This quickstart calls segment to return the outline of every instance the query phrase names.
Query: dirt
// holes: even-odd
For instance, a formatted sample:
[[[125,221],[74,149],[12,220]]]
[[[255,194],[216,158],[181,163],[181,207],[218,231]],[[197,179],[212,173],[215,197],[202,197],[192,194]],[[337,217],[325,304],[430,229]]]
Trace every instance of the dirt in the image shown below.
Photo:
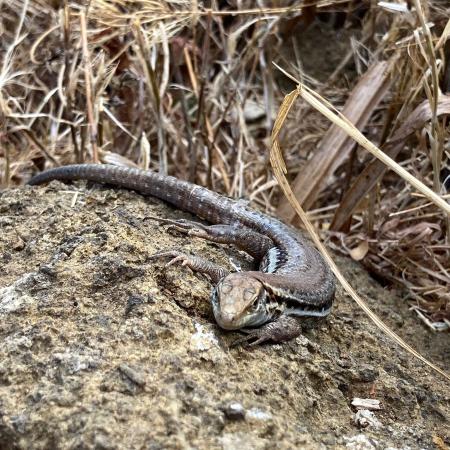
[[[0,195],[0,336],[0,449],[241,449],[387,449],[446,448],[450,443],[450,393],[447,381],[395,345],[338,289],[335,307],[327,320],[290,343],[253,348],[231,347],[240,334],[219,329],[214,322],[209,303],[210,282],[180,266],[165,267],[166,260],[151,259],[154,253],[168,248],[198,254],[229,267],[251,268],[252,260],[230,247],[216,245],[170,231],[150,217],[190,218],[158,201],[129,192],[81,183],[69,186],[55,182],[46,187],[5,190]],[[398,292],[382,288],[353,261],[337,257],[338,264],[379,315],[412,345],[447,371],[450,367],[449,334],[432,334],[407,310]],[[356,408],[351,405],[353,398],[380,400],[381,410],[358,413],[369,418],[355,423]]]

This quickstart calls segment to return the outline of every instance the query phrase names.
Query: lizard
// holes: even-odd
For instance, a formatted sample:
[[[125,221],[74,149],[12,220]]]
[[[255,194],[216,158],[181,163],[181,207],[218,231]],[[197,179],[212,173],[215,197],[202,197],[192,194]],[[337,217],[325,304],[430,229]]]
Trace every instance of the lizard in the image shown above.
[[[248,334],[243,340],[255,345],[268,341],[281,342],[291,340],[301,334],[303,319],[314,320],[326,317],[331,311],[335,293],[335,278],[331,270],[318,251],[299,231],[270,216],[251,208],[241,200],[234,200],[192,183],[147,170],[102,164],[76,164],[49,169],[32,177],[27,184],[37,185],[55,180],[65,181],[86,180],[133,190],[141,194],[158,198],[211,224],[210,226],[188,221],[174,221],[175,225],[189,234],[215,242],[234,245],[259,261],[259,270],[231,272],[198,256],[193,256],[175,251],[163,252],[155,256],[172,258],[169,264],[180,262],[194,271],[207,274],[214,285],[210,299],[215,320],[222,329],[243,331]]]

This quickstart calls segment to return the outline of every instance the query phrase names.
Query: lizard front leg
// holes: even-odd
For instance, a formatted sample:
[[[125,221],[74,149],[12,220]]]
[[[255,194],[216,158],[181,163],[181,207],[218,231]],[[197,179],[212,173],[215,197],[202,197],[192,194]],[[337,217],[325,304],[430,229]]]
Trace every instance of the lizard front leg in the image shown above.
[[[302,330],[300,323],[296,318],[289,316],[281,315],[277,320],[267,323],[256,329],[246,330],[247,329],[240,330],[248,334],[243,338],[239,339],[233,343],[233,346],[243,344],[253,339],[257,339],[248,345],[253,346],[269,341],[277,343],[288,341],[300,335]]]
[[[168,267],[177,263],[181,263],[182,266],[187,266],[195,272],[206,274],[210,277],[213,283],[216,284],[229,273],[227,270],[222,267],[203,258],[186,254],[178,251],[168,251],[157,253],[151,256],[150,259],[163,258],[167,257],[172,258],[165,266]]]

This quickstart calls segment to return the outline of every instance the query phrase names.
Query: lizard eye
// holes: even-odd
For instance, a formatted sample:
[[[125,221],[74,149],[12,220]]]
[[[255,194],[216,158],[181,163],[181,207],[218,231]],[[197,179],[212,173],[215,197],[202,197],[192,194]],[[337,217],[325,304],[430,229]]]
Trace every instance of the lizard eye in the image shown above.
[[[249,301],[254,297],[256,292],[254,288],[248,288],[244,290],[244,299],[245,301]]]
[[[231,292],[232,288],[232,284],[227,282],[225,282],[221,284],[220,289],[222,293],[226,294]]]

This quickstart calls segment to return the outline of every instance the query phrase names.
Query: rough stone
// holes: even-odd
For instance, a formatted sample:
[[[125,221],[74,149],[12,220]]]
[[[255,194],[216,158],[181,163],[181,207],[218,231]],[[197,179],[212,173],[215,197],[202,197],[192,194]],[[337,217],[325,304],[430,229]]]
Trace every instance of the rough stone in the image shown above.
[[[98,187],[86,189],[84,183],[75,183],[70,190],[78,192],[74,205],[65,185],[53,182],[48,187],[7,190],[0,197],[0,262],[0,433],[0,449],[94,448],[161,449],[301,449],[434,448],[433,440],[450,445],[449,417],[450,395],[447,382],[390,341],[339,289],[331,317],[319,327],[305,330],[304,336],[286,344],[244,348],[231,346],[240,334],[221,330],[215,323],[209,301],[210,281],[178,266],[164,267],[164,262],[149,259],[155,252],[173,248],[201,255],[232,270],[232,264],[251,269],[251,261],[233,248],[209,244],[201,240],[167,232],[166,227],[145,218],[151,215],[175,219],[192,217],[135,193]],[[369,305],[416,349],[449,371],[450,349],[447,335],[432,333],[417,323],[394,290],[388,296],[351,260],[335,258],[341,269],[350,275],[361,291],[370,290]],[[351,402],[353,398],[378,398],[384,407],[375,414],[382,426],[364,428],[364,435],[354,423]],[[245,420],[230,420],[231,412],[223,408],[236,402],[244,406]],[[26,245],[16,245],[19,235]],[[391,310],[397,314],[389,320]]]

